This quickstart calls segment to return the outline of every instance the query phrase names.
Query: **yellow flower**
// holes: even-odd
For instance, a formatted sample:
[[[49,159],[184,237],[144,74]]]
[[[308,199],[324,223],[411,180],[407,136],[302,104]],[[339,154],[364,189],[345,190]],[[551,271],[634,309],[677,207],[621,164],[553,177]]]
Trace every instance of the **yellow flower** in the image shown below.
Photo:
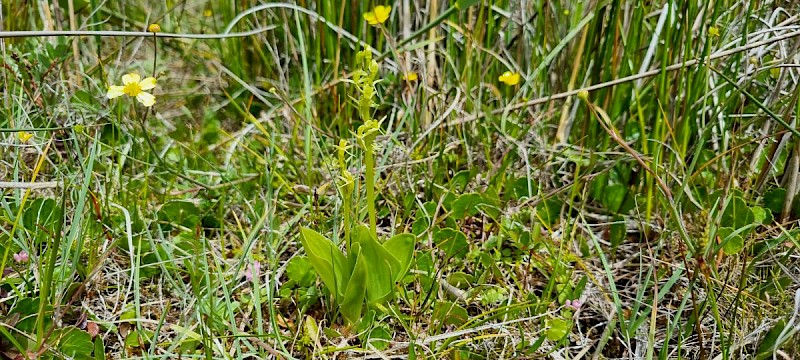
[[[510,71],[505,71],[498,79],[499,81],[511,86],[517,85],[520,81],[521,75],[518,73]]]
[[[418,80],[418,74],[415,72],[409,72],[404,75],[404,80],[411,82]]]
[[[206,17],[211,17],[213,14],[212,10],[208,9],[206,9],[205,11],[204,9],[203,16]]]
[[[388,19],[391,12],[391,6],[378,5],[373,8],[373,11],[364,14],[363,16],[366,21],[371,25],[378,25],[384,23]]]
[[[24,131],[20,131],[16,133],[19,139],[22,143],[27,143],[34,135],[31,133],[29,133]]]
[[[716,26],[713,26],[708,29],[708,36],[713,37],[719,37],[720,35],[719,27],[718,29]]]
[[[161,28],[159,24],[153,23],[148,26],[148,32],[151,32],[156,33],[161,32]]]
[[[130,73],[123,76],[122,79],[123,86],[110,86],[106,96],[109,100],[123,95],[127,95],[131,97],[135,97],[142,104],[147,107],[152,106],[155,102],[155,97],[151,94],[144,91],[146,90],[150,90],[156,87],[156,79],[152,77],[149,77],[142,80],[139,74],[135,73]]]

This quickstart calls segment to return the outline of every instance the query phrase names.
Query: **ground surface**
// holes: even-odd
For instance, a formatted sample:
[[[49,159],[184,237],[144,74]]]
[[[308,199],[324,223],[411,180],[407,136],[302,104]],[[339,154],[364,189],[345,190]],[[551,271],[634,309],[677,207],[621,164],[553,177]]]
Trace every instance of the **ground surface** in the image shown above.
[[[0,358],[261,359],[265,358],[640,359],[687,359],[790,358],[800,352],[796,334],[800,306],[796,193],[800,190],[800,134],[797,130],[799,7],[791,2],[483,1],[317,2],[205,1],[2,0],[2,55],[0,131]]]

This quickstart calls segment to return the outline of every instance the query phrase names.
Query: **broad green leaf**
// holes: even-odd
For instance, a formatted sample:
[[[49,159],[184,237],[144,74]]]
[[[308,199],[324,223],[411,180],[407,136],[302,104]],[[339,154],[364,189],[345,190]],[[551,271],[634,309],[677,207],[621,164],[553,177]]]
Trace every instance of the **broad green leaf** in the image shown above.
[[[453,201],[451,211],[452,209],[452,216],[456,219],[462,219],[469,216],[475,216],[479,211],[478,205],[486,203],[481,195],[476,193],[469,193],[467,194],[463,194],[457,197],[455,201]]]
[[[509,191],[514,200],[519,200],[529,198],[536,195],[538,191],[538,184],[533,180],[526,177],[515,179]]]
[[[422,234],[427,230],[430,225],[430,218],[423,216],[417,216],[417,218],[413,221],[412,226],[412,234],[418,236]]]
[[[366,292],[366,286],[368,279],[367,264],[358,244],[354,244],[353,248],[354,254],[350,255],[356,258],[353,271],[346,285],[340,306],[341,312],[344,319],[350,324],[355,324],[360,320]]]
[[[15,328],[25,333],[30,333],[34,331],[36,323],[37,317],[34,315],[38,313],[40,302],[40,297],[34,298],[24,298],[18,301],[14,308],[8,313],[10,314],[19,313],[20,319]],[[51,326],[52,320],[53,306],[48,304],[45,305],[44,328]]]
[[[602,172],[590,180],[590,184],[591,196],[595,199],[602,201],[603,196],[605,188],[608,184],[609,175],[608,172]]]
[[[397,282],[406,274],[411,265],[413,259],[416,237],[410,234],[398,234],[386,241],[383,245],[384,249],[398,261],[399,265],[399,269],[393,269],[393,277]]]
[[[469,246],[466,235],[461,231],[449,228],[445,228],[437,231],[434,235],[434,242],[438,248],[444,251],[446,258],[457,256],[462,257],[469,251]]]
[[[493,219],[496,223],[501,221],[502,210],[500,209],[501,202],[500,198],[496,190],[492,185],[481,195],[483,203],[475,205],[479,211]]]
[[[460,192],[464,190],[473,176],[469,170],[462,170],[455,174],[449,183],[451,190],[458,192]]]
[[[433,319],[445,325],[461,326],[469,320],[469,316],[467,310],[455,303],[447,301],[442,301],[435,304],[433,312]]]
[[[729,203],[724,212],[721,221],[721,227],[730,227],[736,229],[738,229],[751,224],[755,222],[755,216],[742,198],[736,195]]]
[[[739,253],[744,247],[744,241],[742,233],[742,229],[735,229],[728,227],[723,227],[718,229],[718,234],[722,242],[722,248],[723,252],[727,255],[731,255]]]
[[[768,209],[772,212],[776,214],[780,213],[782,211],[786,196],[786,190],[782,188],[774,188],[767,191],[764,195],[763,199],[764,207]]]
[[[75,360],[83,360],[94,359],[91,355],[94,347],[91,337],[88,333],[73,326],[60,330],[61,335],[58,341],[58,347],[61,353]]]
[[[536,206],[536,214],[541,218],[545,225],[550,226],[554,225],[559,219],[561,208],[563,206],[563,202],[560,199],[553,197],[546,199]]]
[[[188,228],[193,228],[199,224],[201,219],[200,210],[193,202],[182,200],[168,202],[162,206],[158,213],[158,217],[160,221],[176,224]]]
[[[385,326],[378,326],[372,329],[369,333],[368,338],[366,342],[370,344],[370,347],[373,347],[378,350],[383,350],[387,349],[392,339],[392,335],[390,331]]]
[[[46,198],[39,198],[32,202],[25,211],[22,220],[23,226],[27,229],[40,241],[52,235],[56,228],[57,224],[60,220],[62,212],[60,207],[54,199]],[[42,231],[42,228],[46,229],[48,231]]]
[[[768,213],[764,208],[757,206],[755,206],[750,208],[754,216],[754,222],[757,224],[765,224],[769,218]]]
[[[622,205],[624,200],[627,193],[627,187],[622,184],[613,184],[605,187],[603,197],[603,203],[609,211],[613,212],[617,212]]]
[[[609,236],[612,249],[616,249],[620,245],[623,243],[627,235],[626,225],[623,218],[620,216],[615,216],[613,220],[614,221],[610,226]]]
[[[481,0],[458,0],[455,5],[457,9],[462,10],[467,9],[467,8],[481,3]]]
[[[362,255],[368,268],[366,286],[367,290],[366,294],[369,302],[374,303],[384,302],[392,297],[395,284],[395,277],[392,275],[399,273],[401,269],[401,265],[399,261],[384,248],[372,235],[369,229],[365,226],[359,224],[356,228],[353,234],[353,242],[359,244],[361,249]]]
[[[340,299],[344,293],[345,279],[347,279],[352,270],[343,254],[332,242],[317,232],[307,228],[301,228],[300,235],[300,241],[308,256],[309,261],[314,269],[320,277],[327,288]]]
[[[153,331],[146,329],[142,329],[142,331],[140,334],[136,329],[128,334],[125,340],[125,345],[128,347],[143,347],[149,345],[151,341],[153,336]]]
[[[458,271],[452,273],[447,276],[447,282],[452,285],[458,288],[465,289],[470,287],[475,281],[475,276],[467,273]]]
[[[294,256],[289,262],[286,267],[286,274],[289,279],[295,282],[298,286],[305,287],[311,286],[315,280],[315,273],[308,258],[303,256]]]
[[[779,339],[780,335],[783,331],[787,324],[786,319],[782,319],[777,321],[764,337],[759,344],[755,359],[764,359],[771,358],[774,353],[778,348],[781,344],[777,343]]]
[[[97,360],[105,360],[105,354],[106,352],[102,336],[97,336],[94,340],[94,359]]]
[[[190,329],[173,323],[170,327],[174,332],[178,334],[178,340],[184,341],[184,339],[193,340],[202,340],[202,335]]]

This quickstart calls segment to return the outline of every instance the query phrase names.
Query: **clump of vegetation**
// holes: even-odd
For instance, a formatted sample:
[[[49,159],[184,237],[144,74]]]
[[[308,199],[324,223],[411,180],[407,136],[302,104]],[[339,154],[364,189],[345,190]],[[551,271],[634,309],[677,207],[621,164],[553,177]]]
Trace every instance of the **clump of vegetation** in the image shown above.
[[[797,70],[791,64],[798,54],[797,5],[723,0],[711,3],[522,1],[344,2],[181,1],[174,2],[70,0],[47,2],[0,0],[0,142],[0,359],[208,358],[259,359],[382,357],[474,359],[534,358],[783,359],[800,352],[800,289],[797,271],[800,165]]]

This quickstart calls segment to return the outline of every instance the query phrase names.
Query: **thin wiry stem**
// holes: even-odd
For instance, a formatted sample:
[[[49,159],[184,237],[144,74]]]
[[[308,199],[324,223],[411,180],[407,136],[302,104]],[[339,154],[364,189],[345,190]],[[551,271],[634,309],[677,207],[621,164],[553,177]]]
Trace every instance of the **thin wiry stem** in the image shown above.
[[[273,29],[277,26],[269,26],[241,32],[205,34],[183,33],[157,33],[142,31],[115,31],[111,30],[107,31],[71,30],[55,31],[0,31],[0,38],[42,37],[58,37],[81,36],[129,37],[150,37],[194,39],[220,39],[253,36]]]

